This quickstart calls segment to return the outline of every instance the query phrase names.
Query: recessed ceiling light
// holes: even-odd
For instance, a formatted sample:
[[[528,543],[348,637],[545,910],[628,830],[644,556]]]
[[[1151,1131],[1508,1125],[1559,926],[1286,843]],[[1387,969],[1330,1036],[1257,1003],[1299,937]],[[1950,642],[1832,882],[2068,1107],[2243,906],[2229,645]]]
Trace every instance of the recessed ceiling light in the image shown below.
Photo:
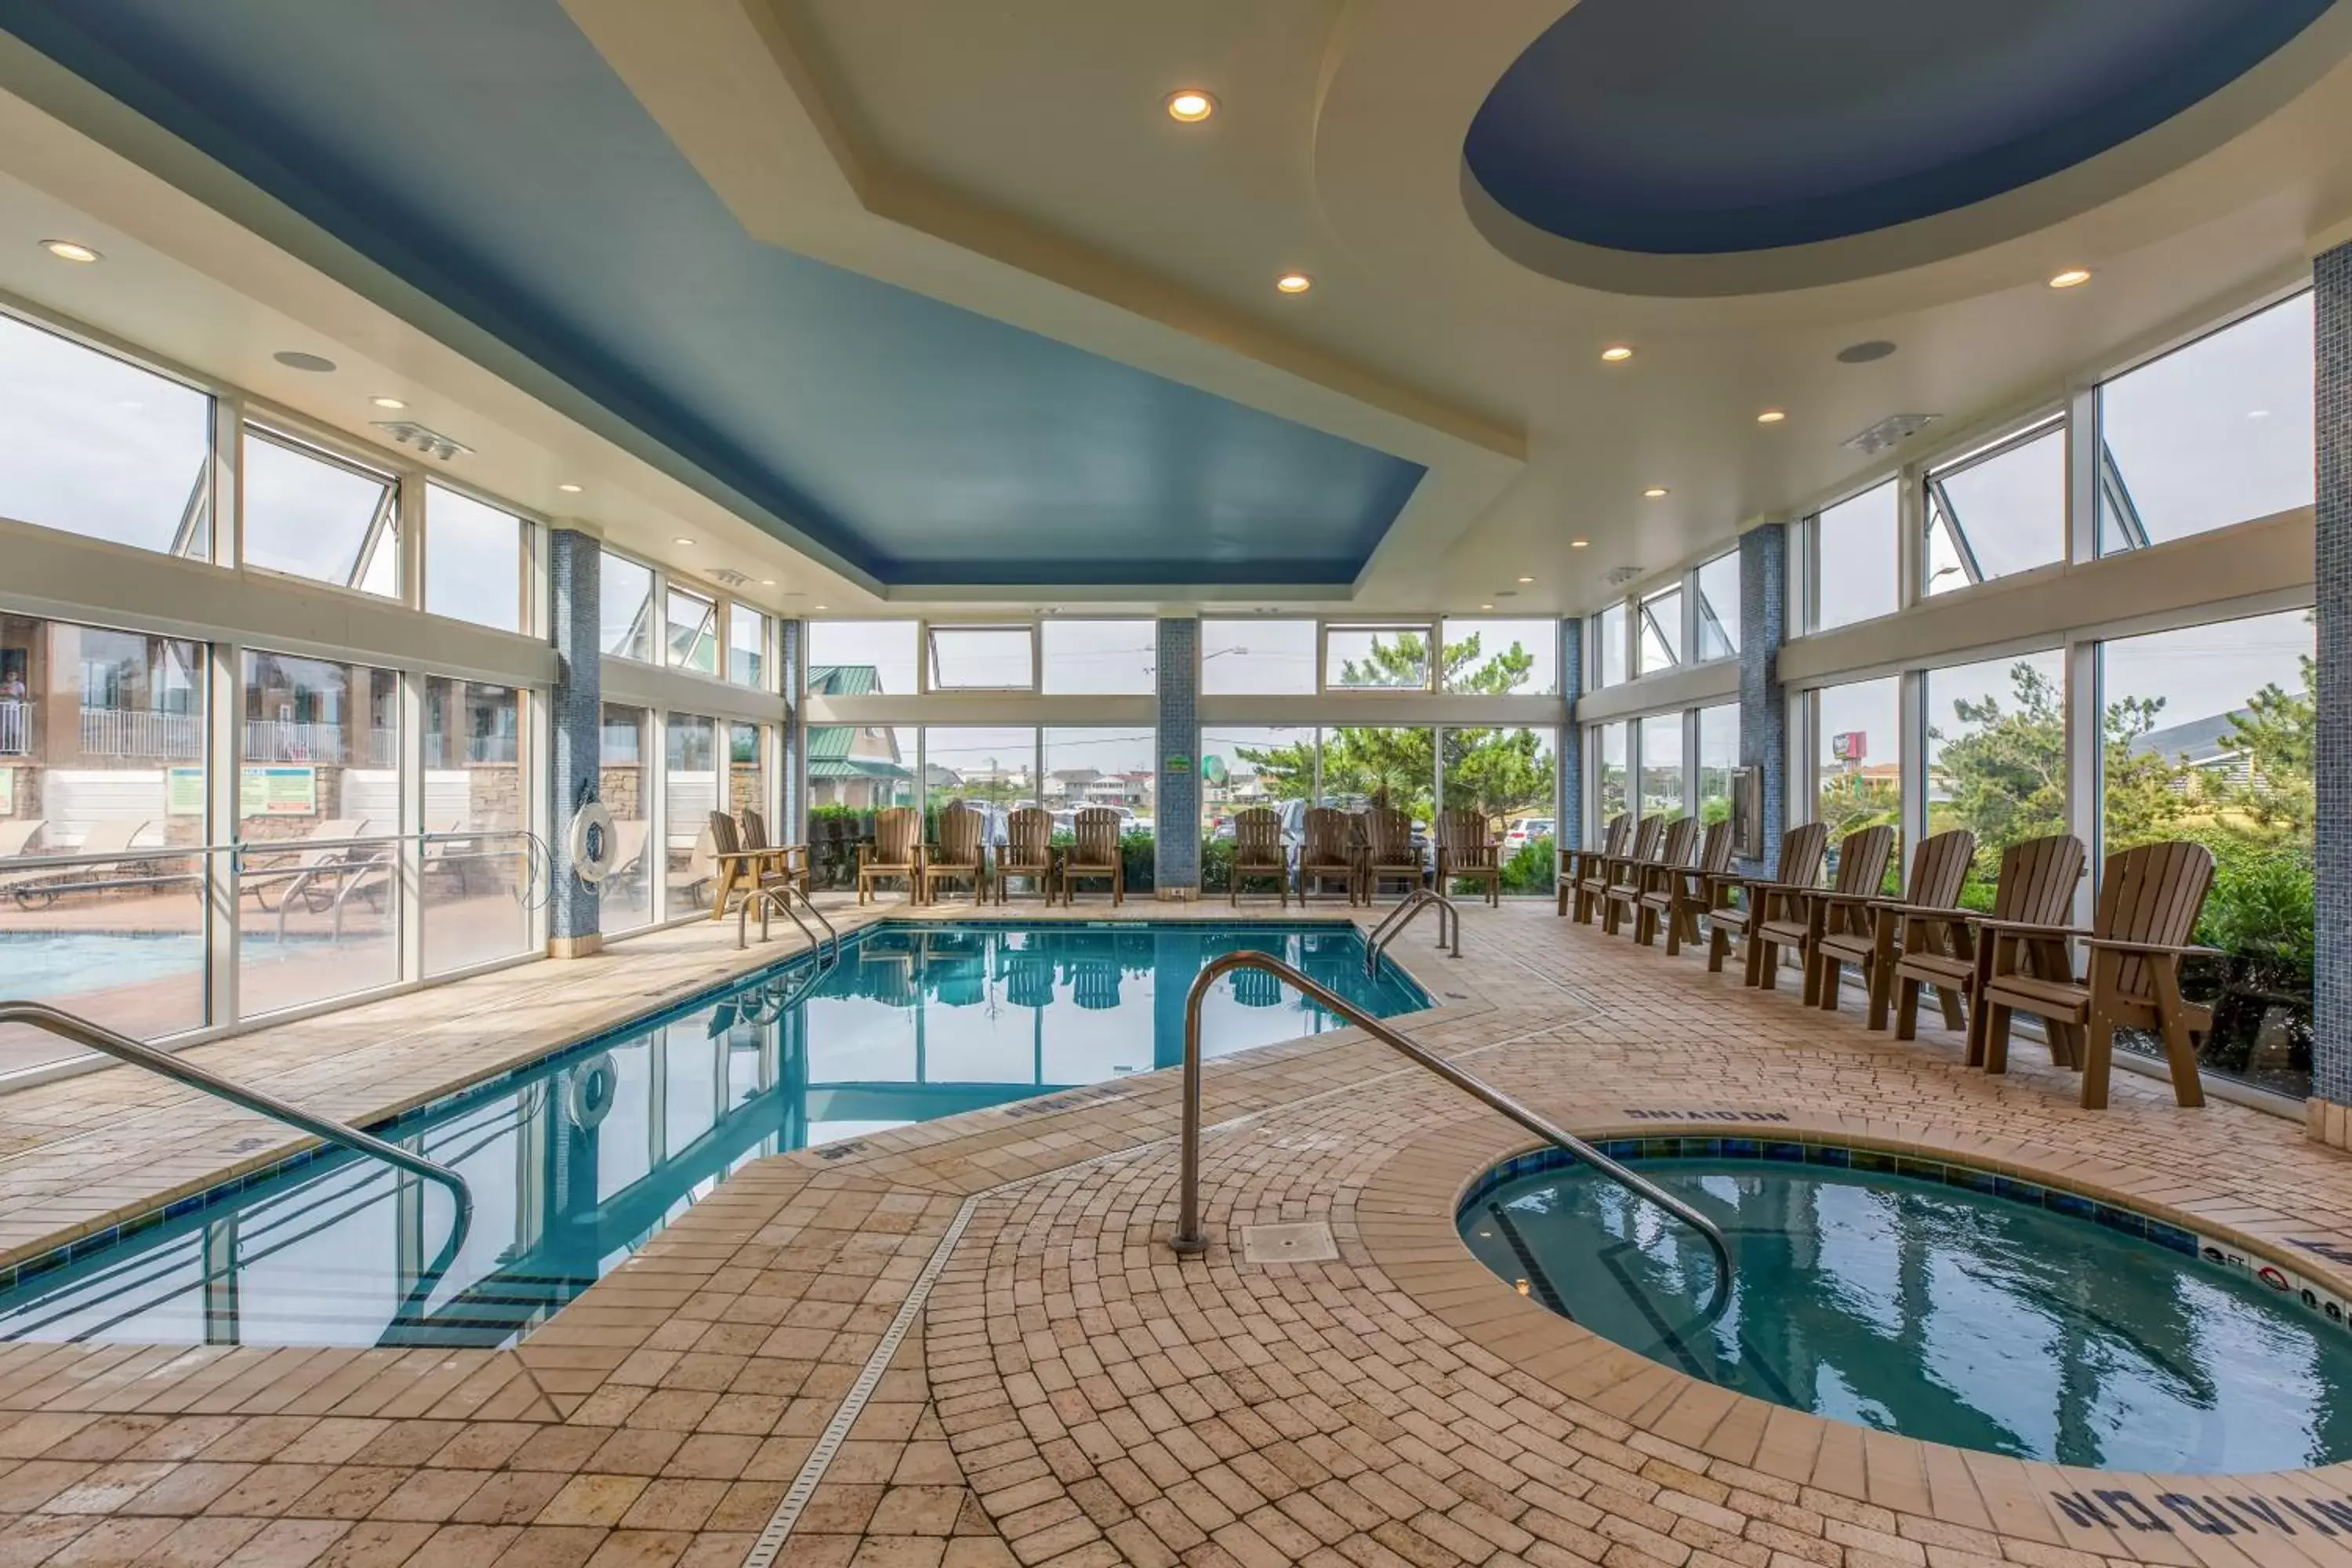
[[[2067,268],[2057,273],[2048,279],[2048,286],[2053,289],[2063,289],[2077,287],[2089,281],[2093,275],[2089,269],[2078,267]]]
[[[1784,422],[1787,417],[1785,411],[1775,408],[1768,408],[1759,413],[1756,422],[1765,425],[1772,425]]]
[[[830,608],[825,605],[820,604],[813,606],[813,608],[818,611],[824,611]]]
[[[1570,541],[1570,546],[1573,549],[1583,549],[1588,547],[1590,541],[1580,538],[1576,538]]]
[[[58,258],[77,263],[94,263],[102,259],[101,253],[87,245],[67,239],[49,239],[41,242],[43,247]]]
[[[1665,487],[1653,486],[1644,489],[1643,493],[1645,499],[1661,499],[1669,493]]]
[[[2254,420],[2266,419],[2271,416],[2271,411],[2261,408],[2248,410],[2246,417]]]
[[[693,546],[697,542],[694,539],[684,536],[674,536],[673,544],[683,546]]]
[[[400,398],[389,396],[375,396],[371,399],[372,404],[376,407],[388,410],[403,410],[408,405]]]
[[[1532,584],[1536,580],[1533,576],[1523,575],[1516,579],[1520,584]]]
[[[759,579],[760,585],[772,587],[777,585],[777,580],[772,579]]]
[[[332,373],[337,367],[335,362],[319,355],[300,351],[281,351],[272,356],[276,362],[289,368],[313,374]]]
[[[582,487],[575,483],[565,482],[558,484],[557,489],[562,492],[571,494],[577,494],[582,492]]]
[[[1292,295],[1302,294],[1312,288],[1312,279],[1307,274],[1294,271],[1283,274],[1276,279],[1276,286],[1278,291]]]
[[[1600,357],[1606,363],[1620,363],[1631,359],[1634,352],[1631,346],[1622,344],[1615,344],[1602,350]]]
[[[1188,88],[1171,93],[1165,101],[1166,111],[1172,119],[1184,123],[1196,123],[1210,118],[1215,110],[1216,100],[1205,90]]]
[[[1483,611],[1492,611],[1495,607],[1493,603],[1482,603],[1478,607]]]

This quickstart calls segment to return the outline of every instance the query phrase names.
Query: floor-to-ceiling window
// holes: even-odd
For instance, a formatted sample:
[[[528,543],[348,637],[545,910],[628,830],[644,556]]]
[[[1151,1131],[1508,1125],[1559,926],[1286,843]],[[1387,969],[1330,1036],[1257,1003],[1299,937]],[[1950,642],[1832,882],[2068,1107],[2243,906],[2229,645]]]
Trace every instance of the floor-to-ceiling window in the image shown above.
[[[535,879],[549,874],[523,833],[526,777],[522,741],[528,694],[510,687],[432,676],[424,683],[424,825],[418,868],[425,973],[437,974],[522,952],[531,940]]]
[[[1930,834],[1965,828],[1978,837],[1974,865],[1962,899],[1971,908],[1990,910],[2003,851],[2023,840],[2069,832],[2063,655],[2053,650],[1932,668],[1922,675],[1925,733],[1926,826]]]
[[[598,887],[601,930],[615,934],[648,923],[654,917],[656,879],[663,856],[651,845],[653,738],[651,713],[643,708],[605,702],[601,712],[599,783],[601,800],[614,821],[614,845],[610,867]]]
[[[1832,866],[1844,837],[1865,828],[1885,826],[1895,829],[1895,846],[1889,858],[1890,877],[1899,885],[1903,849],[1901,839],[1903,792],[1900,681],[1895,677],[1824,687],[1813,694],[1812,727],[1814,737],[1813,818],[1827,826]]]

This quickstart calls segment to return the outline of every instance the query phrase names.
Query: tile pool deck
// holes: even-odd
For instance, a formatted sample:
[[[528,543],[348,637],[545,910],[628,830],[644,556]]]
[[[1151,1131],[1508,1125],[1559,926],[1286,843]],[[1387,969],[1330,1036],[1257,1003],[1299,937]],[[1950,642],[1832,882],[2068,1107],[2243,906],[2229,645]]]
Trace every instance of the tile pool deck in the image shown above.
[[[2200,1565],[2352,1563],[2352,1466],[2261,1479],[2070,1471],[1888,1437],[1745,1400],[1610,1347],[1513,1293],[1471,1259],[1452,1231],[1454,1198],[1487,1163],[1529,1142],[1498,1118],[1359,1036],[1339,1032],[1212,1063],[1202,1178],[1213,1252],[1180,1264],[1163,1245],[1174,1211],[1176,1074],[1155,1074],[761,1162],[743,1171],[514,1351],[476,1352],[25,1346],[0,1350],[0,1563],[1549,1563],[1948,1568],[2002,1561],[2057,1568],[2105,1559]],[[2021,1058],[2004,1080],[1965,1072],[1949,1036],[1903,1045],[1676,961],[1520,906],[1465,910],[1462,961],[1434,957],[1421,926],[1394,951],[1444,1005],[1408,1022],[1417,1036],[1580,1132],[1770,1129],[1835,1135],[2020,1170],[2250,1241],[2352,1296],[2352,1159],[2305,1142],[2300,1124],[2223,1102],[2184,1112],[2160,1083],[2122,1076],[2108,1112],[2075,1110],[2069,1077]],[[377,1116],[789,952],[734,952],[732,930],[703,925],[650,935],[580,963],[530,966],[203,1048],[207,1059],[338,1115]],[[0,1097],[0,1248],[10,1256],[285,1151],[276,1129],[122,1070]],[[1336,1260],[1244,1262],[1243,1226],[1327,1224]],[[1133,904],[1123,917],[1215,917],[1224,907]]]

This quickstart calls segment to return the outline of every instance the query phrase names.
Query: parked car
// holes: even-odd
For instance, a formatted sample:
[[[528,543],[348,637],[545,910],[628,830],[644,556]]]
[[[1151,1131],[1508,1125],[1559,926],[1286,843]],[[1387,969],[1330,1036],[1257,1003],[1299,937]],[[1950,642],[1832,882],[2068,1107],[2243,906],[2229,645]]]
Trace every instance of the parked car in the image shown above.
[[[1548,817],[1529,817],[1517,820],[1509,825],[1504,836],[1504,847],[1507,852],[1515,851],[1538,839],[1555,837],[1555,820]]]

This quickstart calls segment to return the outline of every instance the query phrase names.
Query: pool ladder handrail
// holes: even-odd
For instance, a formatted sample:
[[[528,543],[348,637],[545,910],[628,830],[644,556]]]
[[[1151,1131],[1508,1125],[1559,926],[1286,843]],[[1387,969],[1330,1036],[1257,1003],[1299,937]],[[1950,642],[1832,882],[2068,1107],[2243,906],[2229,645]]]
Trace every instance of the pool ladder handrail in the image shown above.
[[[1454,901],[1440,892],[1426,888],[1414,889],[1377,924],[1366,940],[1365,973],[1368,978],[1376,976],[1381,952],[1424,910],[1433,905],[1440,909],[1438,947],[1446,949],[1449,921],[1451,928],[1451,956],[1458,960],[1461,955],[1460,936],[1460,910]]]
[[[798,927],[813,951],[824,950],[827,966],[839,961],[841,940],[838,931],[806,892],[789,880],[761,887],[744,898],[739,907],[738,950],[748,947],[748,916],[756,904],[761,917],[761,942],[769,941],[770,910],[780,908]],[[820,940],[794,907],[794,898],[823,927],[825,936]]]
[[[1204,1001],[1216,982],[1229,972],[1250,967],[1275,975],[1328,1010],[1590,1167],[1633,1195],[1659,1208],[1700,1234],[1716,1258],[1716,1289],[1704,1318],[1711,1322],[1727,1305],[1735,1270],[1730,1250],[1720,1227],[1696,1208],[1569,1132],[1290,965],[1265,953],[1244,951],[1223,954],[1208,962],[1193,983],[1186,1002],[1180,1179],[1180,1214],[1171,1247],[1180,1255],[1202,1254],[1210,1245],[1200,1218],[1199,1180],[1202,1073],[1201,1030]]]

